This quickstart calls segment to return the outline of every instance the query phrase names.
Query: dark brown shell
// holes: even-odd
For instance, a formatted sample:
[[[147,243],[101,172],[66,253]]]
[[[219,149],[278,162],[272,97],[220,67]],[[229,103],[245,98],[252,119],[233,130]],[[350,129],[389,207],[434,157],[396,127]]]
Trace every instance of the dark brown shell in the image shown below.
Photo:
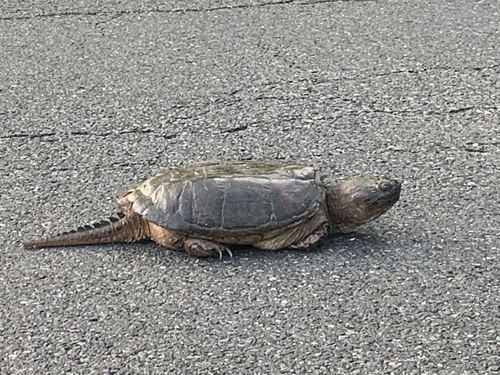
[[[174,168],[153,177],[125,195],[126,199],[132,203],[132,209],[148,220],[163,227],[208,238],[230,236],[243,236],[259,233],[280,231],[299,224],[316,213],[325,198],[325,191],[318,171],[310,165],[290,165],[235,162],[225,163],[201,164]]]

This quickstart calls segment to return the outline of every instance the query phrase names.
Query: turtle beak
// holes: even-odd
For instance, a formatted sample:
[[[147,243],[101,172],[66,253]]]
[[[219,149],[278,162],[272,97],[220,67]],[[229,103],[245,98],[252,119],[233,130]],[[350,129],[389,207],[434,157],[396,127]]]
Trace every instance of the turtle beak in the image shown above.
[[[394,189],[395,195],[395,202],[399,200],[401,191],[402,183],[403,182],[395,181]]]
[[[398,196],[399,197],[401,190],[402,184],[403,183],[397,180],[391,180],[390,183],[392,189]]]
[[[394,179],[386,178],[388,177],[383,177],[381,182],[378,185],[378,189],[380,193],[379,198],[383,201],[390,202],[390,206],[391,205],[398,201],[400,197],[402,182]]]
[[[393,180],[392,182],[394,186],[395,191],[399,192],[398,193],[398,194],[400,193],[403,182],[404,181]]]

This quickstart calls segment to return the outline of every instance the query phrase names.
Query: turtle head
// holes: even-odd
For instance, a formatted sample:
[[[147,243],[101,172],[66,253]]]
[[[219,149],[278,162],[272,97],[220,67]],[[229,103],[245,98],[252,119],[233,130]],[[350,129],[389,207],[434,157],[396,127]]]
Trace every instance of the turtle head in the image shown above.
[[[331,223],[332,232],[343,233],[349,232],[361,225],[367,223],[376,219],[387,211],[399,200],[401,188],[401,182],[385,177],[369,177],[367,178],[356,178],[348,180],[336,185],[331,186],[328,191],[328,206]]]

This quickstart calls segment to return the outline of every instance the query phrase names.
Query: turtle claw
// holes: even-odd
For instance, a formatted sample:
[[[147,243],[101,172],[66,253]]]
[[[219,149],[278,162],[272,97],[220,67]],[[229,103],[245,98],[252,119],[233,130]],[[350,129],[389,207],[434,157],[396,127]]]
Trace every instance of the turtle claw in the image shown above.
[[[229,247],[225,247],[225,250],[230,257],[231,258],[233,258],[233,255]],[[221,257],[222,259],[222,256]]]
[[[219,255],[219,258],[222,260],[225,253],[227,253],[232,259],[233,255],[229,247],[220,245],[221,246],[216,249]]]
[[[221,260],[226,252],[230,257],[233,257],[231,250],[226,246],[216,242],[202,239],[191,238],[184,241],[184,249],[188,254],[199,257],[213,256],[218,254]]]

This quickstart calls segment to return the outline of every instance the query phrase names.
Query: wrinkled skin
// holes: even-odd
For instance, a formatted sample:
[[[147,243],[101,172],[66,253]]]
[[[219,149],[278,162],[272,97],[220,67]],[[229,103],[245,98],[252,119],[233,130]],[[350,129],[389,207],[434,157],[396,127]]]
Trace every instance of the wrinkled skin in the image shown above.
[[[354,178],[328,188],[327,199],[331,223],[331,233],[344,233],[352,231],[357,227],[372,221],[376,219],[386,212],[399,200],[401,189],[401,182],[385,177],[375,177],[371,178]]]

